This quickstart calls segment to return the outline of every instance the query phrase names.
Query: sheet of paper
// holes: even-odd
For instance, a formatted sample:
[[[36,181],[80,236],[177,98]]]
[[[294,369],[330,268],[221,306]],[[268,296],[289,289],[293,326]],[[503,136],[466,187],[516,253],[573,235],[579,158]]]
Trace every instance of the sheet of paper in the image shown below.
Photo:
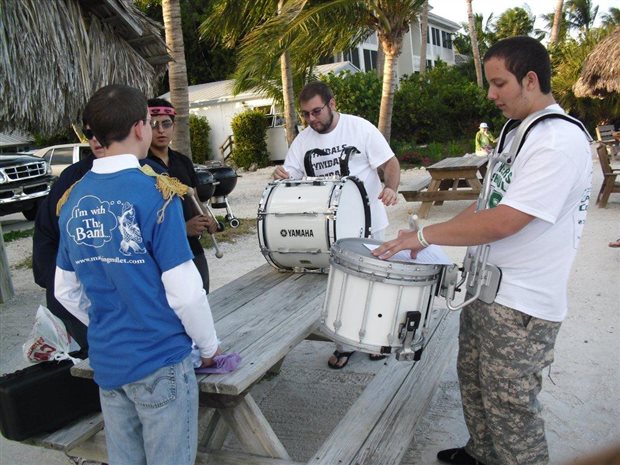
[[[453,261],[448,257],[440,246],[435,245],[431,245],[419,252],[416,259],[412,259],[410,255],[410,250],[402,250],[391,257],[388,261],[396,261],[420,264],[452,265]],[[364,245],[371,251],[380,246],[378,245],[365,243]]]

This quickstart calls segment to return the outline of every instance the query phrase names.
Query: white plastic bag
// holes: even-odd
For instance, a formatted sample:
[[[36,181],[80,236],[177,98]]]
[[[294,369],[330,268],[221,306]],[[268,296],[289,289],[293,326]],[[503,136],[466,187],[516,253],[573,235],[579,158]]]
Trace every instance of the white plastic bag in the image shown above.
[[[49,311],[46,307],[40,305],[38,308],[33,328],[29,337],[23,347],[23,351],[25,359],[32,363],[37,363],[50,360],[59,360],[70,359],[76,361],[67,354],[80,348],[78,344],[71,338],[67,331],[63,322]]]

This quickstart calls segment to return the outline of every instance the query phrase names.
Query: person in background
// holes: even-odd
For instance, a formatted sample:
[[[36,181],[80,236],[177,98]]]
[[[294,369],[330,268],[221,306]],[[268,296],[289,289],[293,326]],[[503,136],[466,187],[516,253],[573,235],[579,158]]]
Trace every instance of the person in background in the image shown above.
[[[169,146],[174,133],[174,123],[176,112],[171,103],[163,99],[148,99],[149,110],[152,120],[153,136],[148,155],[148,159],[158,164],[168,171],[169,175],[176,178],[189,187],[196,188],[198,182],[195,170],[191,159],[179,152],[172,150]],[[217,223],[212,217],[198,213],[190,198],[186,196],[183,202],[183,212],[186,223],[186,229],[187,239],[194,256],[193,260],[200,273],[205,291],[209,293],[209,270],[203,247],[200,241],[200,237],[204,232],[213,233],[217,232]]]
[[[493,145],[496,141],[495,139],[489,131],[487,123],[483,122],[479,125],[479,130],[476,134],[475,139],[475,151],[476,155],[481,156],[486,156],[491,153],[493,149]]]
[[[397,190],[400,180],[400,166],[398,161],[386,140],[376,127],[363,118],[338,112],[332,90],[324,83],[318,81],[307,84],[302,90],[299,97],[301,113],[308,125],[294,140],[288,150],[284,164],[275,168],[274,179],[300,179],[305,176],[356,176],[362,181],[367,192],[371,209],[371,232],[374,239],[383,240],[388,221],[385,206],[395,205],[398,200]],[[331,368],[339,369],[345,366],[353,352],[345,349],[343,345],[337,345],[336,350],[327,362]],[[371,353],[370,358],[377,361],[386,357],[382,355]],[[380,184],[379,170],[384,174],[384,187]]]
[[[46,307],[64,323],[68,333],[80,346],[83,351],[87,353],[88,347],[86,325],[65,309],[54,296],[54,280],[57,255],[60,237],[56,207],[59,200],[66,190],[82,177],[91,169],[94,159],[103,156],[105,149],[101,146],[85,121],[83,121],[84,133],[88,140],[91,151],[86,157],[64,169],[53,185],[48,195],[41,204],[35,220],[33,238],[33,249],[32,266],[35,283],[42,287],[46,290]]]
[[[425,227],[416,232],[400,231],[397,239],[385,243],[372,253],[386,259],[400,250],[411,250],[412,257],[429,244],[474,247],[489,243],[488,263],[495,265],[502,271],[501,282],[493,303],[476,300],[461,310],[457,367],[464,416],[470,438],[465,446],[440,451],[436,457],[442,462],[457,465],[546,465],[549,460],[547,443],[538,395],[542,388],[542,370],[553,362],[556,337],[568,310],[567,291],[569,275],[584,225],[591,191],[592,161],[588,135],[573,121],[554,116],[529,127],[528,134],[514,160],[500,160],[492,169],[488,196],[483,197],[486,203],[478,210],[474,204],[450,220]],[[530,37],[520,36],[501,40],[490,47],[483,59],[485,75],[489,85],[488,96],[506,117],[518,122],[544,109],[565,116],[551,93],[551,66],[548,52],[540,42]],[[514,141],[515,129],[511,129],[500,153],[506,153]]]
[[[99,389],[110,465],[194,465],[197,450],[198,388],[191,357],[192,340],[199,350],[203,367],[212,365],[214,356],[220,352],[210,307],[185,236],[185,224],[180,198],[186,187],[167,176],[150,174],[140,169],[139,159],[145,158],[151,142],[152,131],[146,98],[138,89],[122,85],[110,85],[97,90],[86,105],[84,117],[105,152],[103,157],[94,160],[92,169],[64,195],[60,203],[60,240],[55,279],[55,295],[66,309],[88,326],[89,357]]]

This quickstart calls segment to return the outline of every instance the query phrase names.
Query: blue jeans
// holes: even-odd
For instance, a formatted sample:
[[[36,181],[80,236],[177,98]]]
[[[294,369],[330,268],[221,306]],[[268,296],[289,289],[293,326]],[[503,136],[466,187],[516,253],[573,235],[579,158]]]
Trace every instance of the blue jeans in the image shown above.
[[[100,389],[100,397],[104,419],[109,465],[194,465],[197,449],[198,394],[197,383],[190,356],[176,365],[164,367],[138,381],[110,390]]]

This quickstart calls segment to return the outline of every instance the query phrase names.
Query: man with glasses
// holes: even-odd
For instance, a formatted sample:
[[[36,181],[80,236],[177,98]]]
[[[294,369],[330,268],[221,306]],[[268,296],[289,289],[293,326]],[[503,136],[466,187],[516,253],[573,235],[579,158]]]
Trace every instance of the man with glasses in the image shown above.
[[[289,149],[284,164],[275,168],[274,179],[300,179],[305,176],[356,176],[362,181],[369,197],[371,210],[371,227],[372,237],[383,241],[385,228],[389,225],[385,206],[395,205],[398,201],[397,190],[400,180],[400,167],[398,161],[386,140],[376,127],[363,118],[338,112],[332,91],[325,83],[317,81],[307,84],[302,90],[299,97],[301,113],[309,126],[295,138]],[[337,345],[336,350],[327,362],[331,368],[340,369],[346,365],[352,352],[344,350],[343,346]],[[381,360],[384,356],[371,354],[371,360]],[[377,171],[382,171],[384,179],[383,188]]]
[[[197,456],[198,388],[191,356],[192,340],[199,349],[203,366],[210,366],[219,349],[209,304],[185,237],[185,223],[179,196],[183,191],[166,177],[149,175],[141,170],[138,160],[146,157],[152,134],[146,99],[138,89],[122,85],[110,85],[97,90],[86,105],[84,116],[105,151],[104,157],[94,160],[92,168],[61,200],[59,225],[61,233],[56,272],[55,296],[68,310],[88,326],[89,356],[95,381],[99,385],[108,456],[111,464],[162,465],[193,465]]]
[[[151,126],[153,130],[153,136],[148,155],[148,159],[158,164],[167,170],[169,175],[178,179],[186,185],[196,189],[198,182],[195,170],[191,159],[179,152],[172,150],[169,146],[174,133],[174,121],[176,112],[172,104],[163,98],[148,99],[149,112],[151,116]],[[187,195],[183,202],[183,212],[186,223],[187,237],[190,247],[194,255],[194,262],[200,273],[205,291],[209,293],[209,270],[203,247],[199,239],[204,232],[215,233],[217,229],[217,223],[209,216],[198,213]]]

